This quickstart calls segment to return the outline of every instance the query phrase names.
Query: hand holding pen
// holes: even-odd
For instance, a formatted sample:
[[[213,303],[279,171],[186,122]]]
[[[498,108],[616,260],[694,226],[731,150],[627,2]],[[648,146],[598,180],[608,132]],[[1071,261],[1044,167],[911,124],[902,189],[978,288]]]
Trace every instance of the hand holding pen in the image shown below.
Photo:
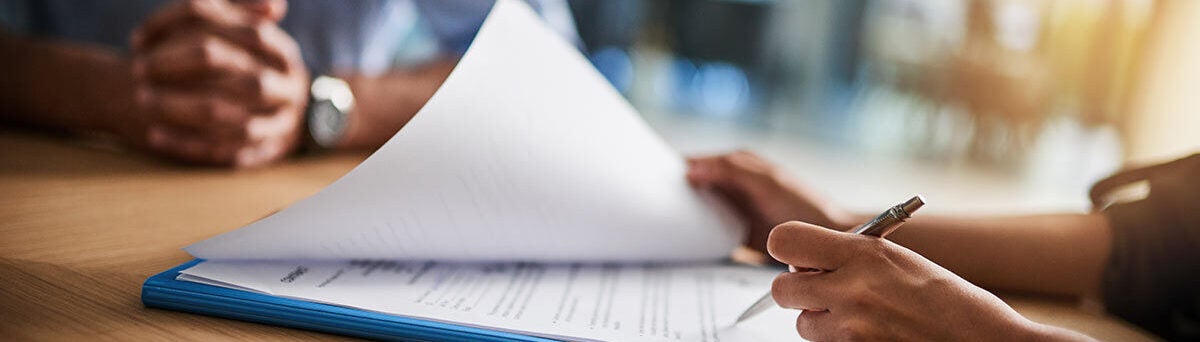
[[[909,249],[885,239],[854,233],[852,217],[771,163],[753,153],[742,151],[728,154],[689,158],[688,180],[693,186],[717,191],[734,208],[748,228],[747,246],[755,250],[769,252],[774,259],[797,268],[821,269],[817,272],[786,272],[776,277],[772,287],[773,299],[783,308],[803,311],[774,312],[770,315],[789,314],[796,318],[795,328],[801,337],[812,341],[835,340],[953,340],[976,341],[1001,340],[1090,340],[1087,336],[1032,321],[1023,317],[998,298]],[[921,230],[926,228],[914,226],[908,230]],[[878,227],[895,227],[890,225],[870,225]],[[912,214],[911,206],[905,212]]]
[[[779,225],[771,233],[766,247],[773,258],[798,269],[818,269],[814,272],[785,272],[775,278],[769,299],[785,309],[801,310],[796,318],[795,328],[801,337],[814,341],[837,340],[951,340],[958,341],[1075,339],[1084,335],[1067,335],[1023,317],[993,294],[972,284],[907,248],[867,233],[883,235],[896,228],[899,216],[893,207],[871,223],[850,232],[842,232],[802,222],[790,222]],[[775,306],[767,299],[767,308]]]
[[[925,204],[924,199],[919,195],[913,197],[907,201],[892,207],[885,211],[874,219],[852,230],[853,234],[859,234],[879,238],[883,238],[905,223],[911,215]],[[776,305],[771,293],[768,293],[763,296],[737,318],[737,322],[739,323],[763,312]],[[812,270],[821,271],[826,269],[817,268]],[[796,271],[795,265],[791,265],[792,270]]]

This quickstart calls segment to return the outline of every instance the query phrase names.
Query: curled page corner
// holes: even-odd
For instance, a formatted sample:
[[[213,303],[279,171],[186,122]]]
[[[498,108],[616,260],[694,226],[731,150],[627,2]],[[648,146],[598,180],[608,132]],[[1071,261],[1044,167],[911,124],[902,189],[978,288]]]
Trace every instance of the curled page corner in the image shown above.
[[[685,182],[686,166],[682,157],[661,139],[573,46],[546,26],[524,2],[498,0],[464,57],[431,99],[405,127],[355,169],[316,194],[257,222],[184,248],[195,257],[213,260],[272,260],[375,259],[471,261],[698,261],[725,258],[741,238],[740,227]]]

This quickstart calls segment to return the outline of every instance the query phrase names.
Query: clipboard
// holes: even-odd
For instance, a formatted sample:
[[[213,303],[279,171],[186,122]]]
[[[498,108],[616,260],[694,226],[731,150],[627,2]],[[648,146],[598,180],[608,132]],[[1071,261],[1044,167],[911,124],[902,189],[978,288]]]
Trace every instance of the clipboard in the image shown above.
[[[543,342],[556,340],[513,333],[385,314],[332,305],[311,302],[178,280],[181,271],[203,262],[201,259],[195,259],[148,278],[142,286],[141,300],[146,307],[166,309],[259,323],[379,340],[420,341],[530,341]]]

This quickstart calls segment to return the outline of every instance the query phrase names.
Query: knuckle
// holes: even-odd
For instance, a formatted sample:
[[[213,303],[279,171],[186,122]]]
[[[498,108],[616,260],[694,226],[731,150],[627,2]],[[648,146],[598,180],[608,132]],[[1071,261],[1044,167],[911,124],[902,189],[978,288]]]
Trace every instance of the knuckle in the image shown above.
[[[848,291],[850,295],[844,299],[844,304],[847,309],[854,311],[866,311],[874,302],[870,299],[874,296],[871,296],[869,291],[865,290],[860,286]]]
[[[860,332],[857,327],[851,324],[844,323],[839,325],[835,328],[836,332],[836,335],[840,337],[843,341],[854,341],[861,340]]]
[[[221,53],[220,49],[221,49],[220,43],[215,37],[203,37],[196,47],[197,56],[200,62],[204,67],[211,68],[216,66],[218,58],[220,58]]]
[[[879,303],[886,302],[881,295],[879,289],[867,282],[856,282],[852,285],[849,285],[845,290],[845,296],[840,300],[840,304],[846,309],[851,312],[873,312],[878,308]]]
[[[265,74],[261,73],[257,73],[243,78],[243,85],[245,93],[253,102],[260,103],[264,101],[266,97],[268,80]]]
[[[729,154],[729,158],[731,162],[739,166],[744,166],[752,159],[753,155],[748,152],[744,151],[737,151]]]
[[[733,161],[735,154],[733,153],[728,153],[720,155],[716,157],[716,159],[718,163],[724,166],[729,166],[733,165]]]
[[[958,285],[956,281],[947,277],[942,277],[933,277],[923,280],[920,287],[934,291],[942,291],[948,293],[954,290]]]
[[[253,25],[248,28],[246,33],[248,41],[254,46],[259,47],[265,47],[269,45],[269,38],[272,34],[273,24],[264,22]]]
[[[861,321],[857,320],[847,320],[838,324],[836,328],[836,335],[840,340],[847,341],[862,341],[871,340],[870,333],[870,329],[869,325],[865,324]]]
[[[883,239],[859,237],[856,237],[858,241],[852,245],[855,253],[854,254],[856,258],[865,258],[872,262],[878,262],[889,259],[888,254],[889,251]]]
[[[234,127],[231,132],[230,141],[237,144],[243,144],[251,140],[254,133],[250,124],[242,124]]]

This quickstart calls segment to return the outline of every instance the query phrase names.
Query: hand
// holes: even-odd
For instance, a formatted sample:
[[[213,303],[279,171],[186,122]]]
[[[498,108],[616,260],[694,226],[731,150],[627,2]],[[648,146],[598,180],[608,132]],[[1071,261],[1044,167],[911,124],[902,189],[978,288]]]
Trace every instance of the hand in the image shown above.
[[[802,338],[815,341],[838,340],[939,340],[974,341],[997,340],[1091,340],[1081,334],[1032,322],[1019,314],[994,295],[968,282],[910,250],[883,239],[840,232],[801,222],[789,222],[776,227],[769,235],[768,248],[771,257],[794,267],[824,270],[813,272],[795,272],[782,274],[775,279],[772,288],[772,296],[782,307],[802,310],[796,322],[796,328]]]
[[[762,252],[766,251],[767,238],[772,228],[784,222],[797,220],[842,230],[850,228],[850,215],[833,206],[762,158],[750,152],[740,151],[722,155],[689,158],[688,181],[695,187],[714,189],[734,208],[748,228],[747,246]]]
[[[135,54],[133,66],[138,106],[145,115],[145,145],[151,150],[190,163],[243,167],[261,165],[284,157],[298,145],[306,102],[309,77],[296,42],[276,24],[287,10],[283,0],[232,3],[226,0],[185,0],[171,4],[148,19],[131,38]]]

